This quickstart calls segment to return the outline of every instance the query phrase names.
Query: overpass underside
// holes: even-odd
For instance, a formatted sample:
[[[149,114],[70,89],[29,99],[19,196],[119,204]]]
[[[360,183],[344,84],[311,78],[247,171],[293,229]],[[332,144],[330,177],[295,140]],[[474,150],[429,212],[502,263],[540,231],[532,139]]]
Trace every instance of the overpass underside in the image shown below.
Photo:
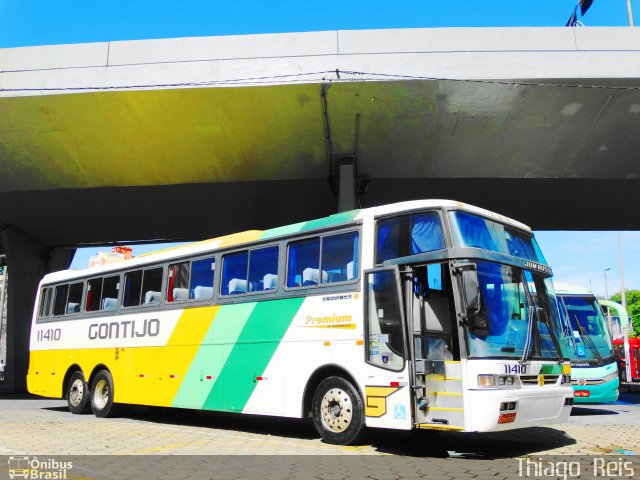
[[[336,208],[335,185],[341,162],[356,163],[359,187],[365,178],[367,189],[359,189],[361,206],[428,197],[460,199],[510,215],[538,229],[639,229],[640,217],[627,214],[625,207],[640,199],[640,127],[640,83],[633,79],[559,79],[507,81],[406,80],[357,82],[332,80],[318,84],[79,93],[64,95],[1,98],[0,139],[0,221],[51,247],[125,240],[203,238],[242,229],[268,227],[331,213]],[[580,82],[590,87],[574,88]]]
[[[362,207],[418,198],[451,198],[475,204],[523,221],[536,229],[640,229],[640,217],[631,211],[640,201],[640,51],[640,33],[634,29],[449,29],[331,32],[180,39],[21,48],[0,50],[0,250],[7,254],[10,270],[8,380],[10,388],[24,389],[32,301],[41,274],[67,266],[75,245],[124,241],[200,239],[246,229],[266,228],[327,215],[338,209],[338,185],[354,194],[346,203]]]

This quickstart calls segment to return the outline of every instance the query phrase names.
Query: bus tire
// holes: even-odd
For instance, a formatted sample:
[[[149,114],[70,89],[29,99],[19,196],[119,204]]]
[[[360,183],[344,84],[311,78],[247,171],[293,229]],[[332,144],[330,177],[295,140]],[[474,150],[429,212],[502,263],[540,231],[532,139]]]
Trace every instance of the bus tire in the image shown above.
[[[361,439],[365,432],[365,421],[362,397],[356,388],[348,381],[341,377],[331,376],[321,381],[314,393],[312,404],[313,421],[316,429],[326,443],[341,445],[351,445]]]
[[[114,403],[114,384],[111,374],[106,370],[100,370],[95,376],[91,385],[91,409],[96,416],[101,418],[117,416],[118,412],[118,405]]]
[[[91,409],[90,390],[81,371],[75,371],[70,377],[67,384],[66,395],[69,411],[73,414],[85,414],[90,413]]]

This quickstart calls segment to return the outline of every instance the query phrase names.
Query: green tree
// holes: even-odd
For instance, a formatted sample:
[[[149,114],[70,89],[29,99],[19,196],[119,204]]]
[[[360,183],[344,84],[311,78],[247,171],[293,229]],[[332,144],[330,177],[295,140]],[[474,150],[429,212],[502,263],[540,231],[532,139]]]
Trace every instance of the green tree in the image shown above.
[[[640,337],[640,290],[632,290],[626,289],[626,296],[627,310],[632,322],[634,332],[633,336]],[[613,302],[621,303],[621,293],[619,292],[610,298]]]

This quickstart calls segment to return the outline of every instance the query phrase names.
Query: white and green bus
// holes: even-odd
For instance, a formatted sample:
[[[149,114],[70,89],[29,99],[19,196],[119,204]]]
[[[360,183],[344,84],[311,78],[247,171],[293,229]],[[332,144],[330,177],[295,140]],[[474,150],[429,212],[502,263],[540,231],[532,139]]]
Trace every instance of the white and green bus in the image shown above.
[[[572,381],[576,403],[588,403],[615,402],[618,398],[619,381],[617,363],[611,336],[606,319],[595,295],[587,288],[563,282],[554,282],[561,310],[561,318],[564,318],[564,332],[563,337],[572,367]]]
[[[244,232],[86,270],[46,274],[39,287],[33,319],[28,384],[30,393],[52,397],[66,397],[72,413],[92,412],[99,417],[111,416],[125,403],[292,417],[311,417],[324,441],[340,444],[356,443],[367,426],[409,430],[415,428],[483,432],[542,425],[567,420],[573,401],[569,363],[561,349],[558,310],[550,279],[551,273],[530,229],[521,223],[461,202],[428,199],[363,209],[269,230]]]

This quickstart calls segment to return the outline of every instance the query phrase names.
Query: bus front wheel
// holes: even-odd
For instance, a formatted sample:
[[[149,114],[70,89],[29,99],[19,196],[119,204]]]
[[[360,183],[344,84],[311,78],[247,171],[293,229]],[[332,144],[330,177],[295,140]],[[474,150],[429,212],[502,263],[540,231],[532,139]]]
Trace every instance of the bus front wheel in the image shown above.
[[[339,376],[334,376],[324,379],[315,390],[312,406],[313,419],[316,429],[325,442],[332,444],[347,445],[355,443],[362,438],[365,428],[365,422],[362,397],[352,383]]]
[[[72,414],[85,414],[90,412],[91,408],[90,393],[88,384],[87,384],[81,371],[75,371],[71,376],[67,384],[66,397],[69,409]]]
[[[105,370],[100,370],[95,376],[91,385],[91,409],[96,416],[102,418],[115,416],[118,412],[118,405],[114,403],[114,384],[111,374]]]

